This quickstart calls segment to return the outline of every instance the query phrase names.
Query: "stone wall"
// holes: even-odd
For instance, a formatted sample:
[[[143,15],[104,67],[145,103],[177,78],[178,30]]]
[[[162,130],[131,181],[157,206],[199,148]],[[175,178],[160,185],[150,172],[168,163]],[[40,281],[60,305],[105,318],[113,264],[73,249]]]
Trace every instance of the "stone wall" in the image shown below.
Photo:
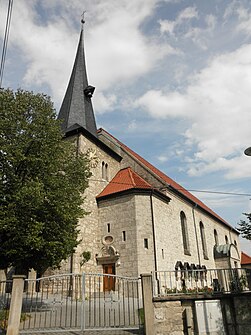
[[[135,220],[135,197],[132,195],[123,195],[118,198],[99,201],[99,211],[101,234],[102,237],[108,234],[107,229],[107,224],[110,224],[110,235],[112,236],[114,241],[112,245],[119,254],[120,266],[116,268],[116,274],[124,276],[138,276],[137,240],[136,236],[137,236]],[[123,230],[125,233],[125,241],[123,238]],[[99,249],[103,246],[100,242]]]
[[[156,335],[168,334],[175,335],[197,335],[198,333],[196,317],[196,312],[194,307],[196,300],[188,297],[177,297],[177,301],[169,300],[168,297],[160,299],[153,299],[153,307],[154,329],[153,334]],[[222,317],[224,321],[226,333],[230,335],[249,335],[251,327],[251,294],[249,291],[248,293],[240,294],[236,296],[223,296],[216,298],[221,301],[221,307],[223,315]],[[203,297],[199,298],[203,300]],[[213,333],[218,334],[219,332]]]
[[[183,328],[183,309],[180,301],[167,301],[163,302],[153,302],[154,308],[154,335],[184,335]]]
[[[156,245],[158,257],[159,270],[173,270],[177,260],[185,262],[204,265],[208,268],[216,268],[215,264],[213,250],[215,244],[214,231],[217,230],[219,244],[225,244],[227,236],[229,243],[236,244],[239,253],[240,255],[240,247],[238,234],[229,226],[219,222],[198,207],[193,205],[181,197],[167,189],[166,193],[171,199],[169,204],[164,203],[154,199],[154,212],[156,232]],[[121,167],[131,166],[134,171],[156,188],[163,188],[163,182],[147,168],[129,154],[122,149],[122,153],[123,159],[121,163]],[[190,249],[190,256],[185,254],[183,248],[182,236],[180,218],[181,210],[185,213],[187,221],[187,226]],[[206,259],[203,254],[201,237],[200,232],[200,221],[203,222],[205,233],[208,257]],[[238,260],[237,267],[240,267],[240,260]],[[164,259],[162,256],[164,253]]]

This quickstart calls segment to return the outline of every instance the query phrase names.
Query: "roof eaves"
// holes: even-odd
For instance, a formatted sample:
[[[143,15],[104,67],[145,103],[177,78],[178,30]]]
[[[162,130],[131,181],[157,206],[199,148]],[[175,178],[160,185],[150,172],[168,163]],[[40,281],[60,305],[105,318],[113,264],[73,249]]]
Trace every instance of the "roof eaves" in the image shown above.
[[[121,161],[122,157],[107,146],[106,144],[99,140],[99,138],[94,135],[86,129],[81,126],[77,124],[76,124],[69,128],[68,128],[67,132],[64,134],[64,138],[69,138],[67,137],[73,136],[79,134],[85,135],[88,139],[94,143],[99,147],[109,154],[118,161]]]
[[[155,189],[145,188],[141,188],[133,187],[125,190],[112,193],[102,196],[97,196],[96,199],[97,202],[108,199],[114,198],[120,196],[131,194],[136,194],[134,195],[143,194],[152,194],[156,196],[162,200],[168,203],[170,202],[171,198],[159,191]]]

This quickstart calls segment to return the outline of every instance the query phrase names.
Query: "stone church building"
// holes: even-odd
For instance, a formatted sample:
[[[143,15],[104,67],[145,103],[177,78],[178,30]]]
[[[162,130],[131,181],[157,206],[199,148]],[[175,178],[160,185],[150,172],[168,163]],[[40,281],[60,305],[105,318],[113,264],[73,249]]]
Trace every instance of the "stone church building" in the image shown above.
[[[212,269],[219,268],[240,267],[240,251],[238,232],[223,219],[197,198],[172,179],[159,170],[104,129],[97,129],[92,104],[92,97],[95,88],[88,84],[84,52],[83,29],[81,32],[75,60],[68,87],[59,112],[58,118],[62,120],[62,128],[66,139],[75,141],[78,152],[87,152],[91,161],[91,169],[92,175],[89,182],[89,187],[85,192],[85,202],[84,207],[90,214],[79,220],[80,237],[81,241],[71,259],[63,265],[61,271],[78,273],[83,271],[136,277],[143,273],[181,269]],[[86,258],[87,253],[91,259]]]

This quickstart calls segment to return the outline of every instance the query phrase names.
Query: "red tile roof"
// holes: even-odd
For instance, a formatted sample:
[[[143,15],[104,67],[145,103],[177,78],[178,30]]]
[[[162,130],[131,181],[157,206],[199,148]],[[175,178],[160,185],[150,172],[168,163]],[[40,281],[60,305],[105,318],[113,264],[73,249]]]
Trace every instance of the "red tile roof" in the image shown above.
[[[241,252],[241,265],[244,265],[251,264],[251,257],[246,254],[243,252]]]
[[[129,167],[119,171],[115,176],[105,188],[97,197],[98,198],[124,191],[131,189],[152,189],[152,186],[148,183],[136,173]]]
[[[150,163],[143,158],[117,139],[112,135],[105,130],[101,128],[99,130],[98,128],[98,133],[104,132],[110,137],[118,143],[124,150],[135,158],[147,168],[157,176],[163,181],[182,194],[187,198],[193,202],[220,221],[226,225],[233,229],[238,233],[238,232],[222,218],[212,210],[196,197],[172,179],[159,170]]]

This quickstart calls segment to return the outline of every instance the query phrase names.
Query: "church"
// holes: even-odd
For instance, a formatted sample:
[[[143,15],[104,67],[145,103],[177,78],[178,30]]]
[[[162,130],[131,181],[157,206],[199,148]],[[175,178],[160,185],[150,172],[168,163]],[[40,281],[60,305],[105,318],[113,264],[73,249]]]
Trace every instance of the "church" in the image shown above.
[[[150,273],[154,271],[173,271],[179,269],[219,269],[240,267],[240,256],[239,233],[233,227],[201,201],[172,179],[162,172],[104,129],[97,129],[92,103],[92,98],[95,88],[88,83],[84,50],[83,29],[82,29],[73,68],[65,95],[58,116],[62,123],[62,128],[65,139],[74,141],[78,152],[83,152],[89,155],[92,175],[89,181],[89,186],[84,195],[85,199],[84,208],[89,214],[79,219],[80,243],[71,258],[62,265],[61,272],[91,272],[136,277],[143,273]]]

